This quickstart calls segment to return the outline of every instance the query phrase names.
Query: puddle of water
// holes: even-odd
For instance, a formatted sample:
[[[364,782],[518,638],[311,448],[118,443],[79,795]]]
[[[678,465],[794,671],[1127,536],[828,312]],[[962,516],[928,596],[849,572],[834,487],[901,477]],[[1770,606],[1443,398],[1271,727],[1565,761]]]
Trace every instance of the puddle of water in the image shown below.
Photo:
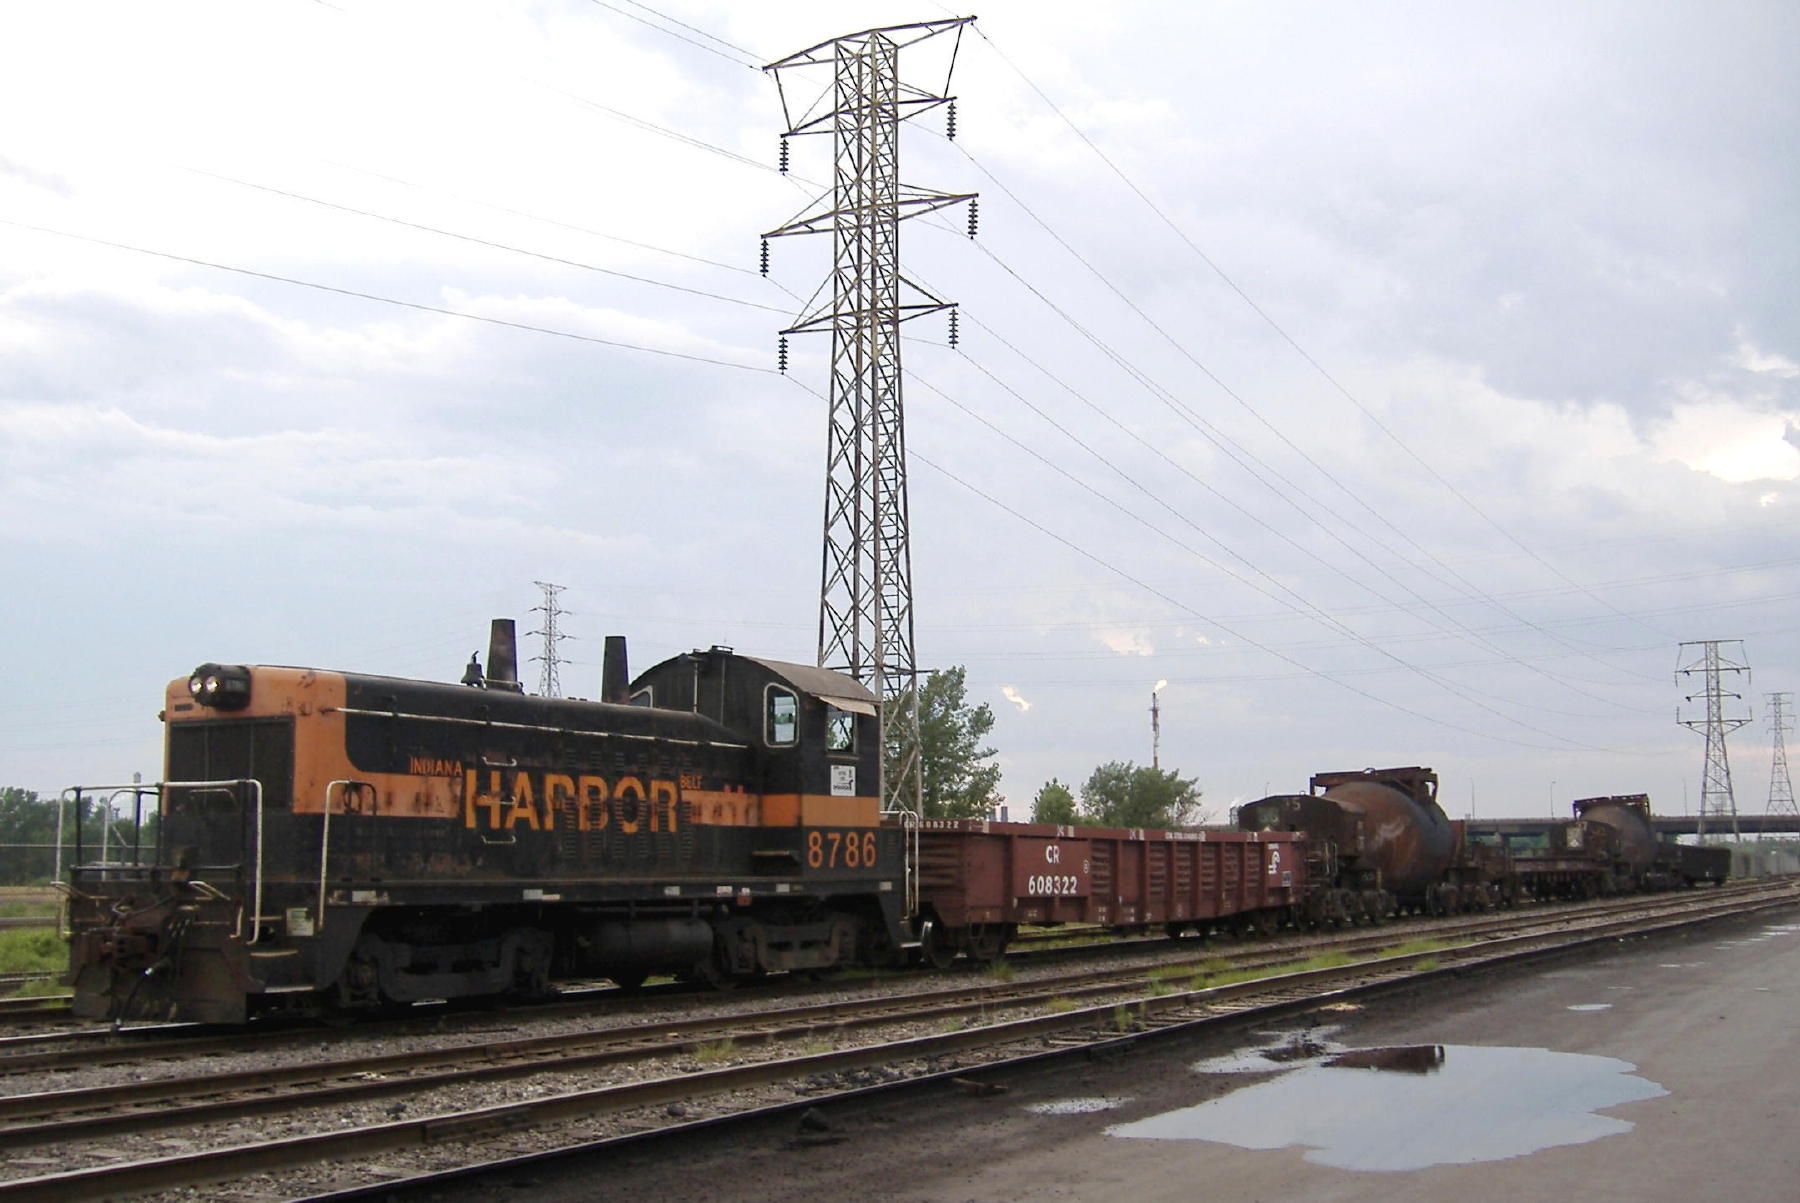
[[[1611,1009],[1612,1004],[1598,1003],[1568,1005],[1566,1009],[1573,1012],[1596,1012]]]
[[[1091,1114],[1116,1109],[1130,1100],[1122,1097],[1083,1097],[1048,1101],[1026,1105],[1024,1110],[1035,1114],[1055,1116]]]
[[[1196,1062],[1190,1067],[1197,1072],[1213,1074],[1259,1074],[1272,1073],[1308,1062],[1316,1062],[1330,1054],[1342,1051],[1342,1046],[1327,1038],[1338,1030],[1335,1025],[1302,1031],[1258,1033],[1275,1043],[1254,1049],[1242,1050]]]
[[[1113,1136],[1138,1139],[1209,1140],[1252,1149],[1306,1147],[1305,1159],[1316,1164],[1359,1171],[1404,1171],[1442,1164],[1464,1164],[1516,1157],[1551,1147],[1583,1143],[1631,1130],[1631,1122],[1595,1114],[1600,1109],[1668,1094],[1660,1085],[1632,1075],[1636,1066],[1618,1059],[1529,1048],[1431,1045],[1397,1049],[1354,1050],[1200,1104],[1106,1129]]]

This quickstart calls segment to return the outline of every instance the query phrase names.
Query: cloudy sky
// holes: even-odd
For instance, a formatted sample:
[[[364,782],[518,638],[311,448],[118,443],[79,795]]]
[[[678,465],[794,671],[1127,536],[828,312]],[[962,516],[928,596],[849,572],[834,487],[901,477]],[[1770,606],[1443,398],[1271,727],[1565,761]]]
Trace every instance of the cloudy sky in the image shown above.
[[[1025,3],[986,3],[956,58],[957,140],[934,112],[907,128],[903,177],[917,186],[982,193],[979,238],[966,238],[960,212],[907,224],[907,274],[963,307],[958,348],[938,317],[909,324],[907,407],[920,664],[966,666],[972,700],[993,706],[1005,794],[1022,808],[1049,777],[1077,784],[1101,761],[1151,759],[1149,699],[1161,681],[1161,762],[1196,778],[1216,811],[1334,768],[1433,764],[1452,814],[1538,814],[1584,794],[1647,791],[1665,813],[1698,805],[1703,742],[1677,723],[1681,641],[1741,638],[1744,728],[1731,743],[1740,810],[1760,812],[1768,795],[1767,691],[1800,689],[1800,307],[1799,8],[1770,3]],[[158,774],[160,688],[204,660],[303,664],[454,680],[494,614],[536,630],[537,580],[565,585],[564,691],[592,693],[602,635],[627,633],[636,666],[713,642],[801,662],[816,655],[825,419],[823,337],[796,339],[788,378],[774,372],[776,338],[827,274],[825,239],[778,239],[769,278],[757,274],[758,236],[810,205],[830,168],[824,139],[797,139],[789,178],[774,170],[782,110],[763,64],[844,32],[962,13],[851,2],[199,0],[12,6],[0,24],[0,535],[14,688],[0,707],[0,782],[40,789]],[[907,74],[938,87],[944,42],[908,51]]]

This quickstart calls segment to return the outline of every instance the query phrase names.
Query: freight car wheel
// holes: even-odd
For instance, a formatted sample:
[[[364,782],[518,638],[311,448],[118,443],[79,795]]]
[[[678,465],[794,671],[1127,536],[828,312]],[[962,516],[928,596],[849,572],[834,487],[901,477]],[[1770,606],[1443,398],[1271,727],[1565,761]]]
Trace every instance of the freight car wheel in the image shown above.
[[[948,968],[958,955],[958,943],[954,935],[935,918],[927,918],[922,924],[919,932],[920,952],[925,962],[933,968],[941,970]]]
[[[961,943],[963,952],[976,962],[991,963],[1002,956],[1012,934],[1010,924],[973,924],[964,930]]]

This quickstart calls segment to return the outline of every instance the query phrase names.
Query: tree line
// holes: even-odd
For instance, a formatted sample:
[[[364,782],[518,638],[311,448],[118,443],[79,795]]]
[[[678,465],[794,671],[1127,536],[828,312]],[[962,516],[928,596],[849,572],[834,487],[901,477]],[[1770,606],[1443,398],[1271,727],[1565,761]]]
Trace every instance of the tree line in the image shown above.
[[[1002,770],[993,761],[997,750],[984,744],[995,722],[990,705],[971,706],[967,701],[965,668],[955,666],[928,674],[920,690],[920,723],[923,814],[929,818],[986,818],[1007,800],[996,791]],[[1166,829],[1197,824],[1204,820],[1197,781],[1175,771],[1123,761],[1111,761],[1097,766],[1077,791],[1054,777],[1034,797],[1030,819],[1034,822]],[[888,772],[895,771],[899,746],[896,732],[887,732]]]

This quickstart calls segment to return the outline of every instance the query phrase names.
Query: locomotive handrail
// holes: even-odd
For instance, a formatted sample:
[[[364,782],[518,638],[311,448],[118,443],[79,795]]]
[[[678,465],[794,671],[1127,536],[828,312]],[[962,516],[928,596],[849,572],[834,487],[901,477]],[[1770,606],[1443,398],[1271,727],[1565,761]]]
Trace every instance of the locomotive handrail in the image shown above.
[[[739,741],[688,738],[635,732],[609,731],[590,731],[566,726],[436,714],[419,714],[394,710],[378,710],[342,706],[330,708],[333,713],[440,723],[465,726],[563,734],[591,735],[611,739],[666,743],[697,747],[747,750],[752,744]]]
[[[318,912],[314,929],[315,935],[324,930],[326,912],[327,876],[329,829],[331,814],[331,795],[334,787],[344,786],[346,810],[349,804],[349,789],[354,788],[372,787],[371,783],[353,779],[336,779],[327,783],[324,791],[321,840],[318,900]]]
[[[251,786],[255,803],[255,847],[252,896],[252,926],[247,944],[258,944],[261,935],[264,871],[263,783],[259,780],[251,778],[210,781],[166,781],[155,784],[158,791],[174,788],[222,792],[229,791],[244,786]]]
[[[162,783],[145,784],[140,781],[127,784],[111,784],[77,785],[64,788],[58,798],[53,880],[61,879],[64,845],[64,805],[72,801],[77,804],[78,812],[76,826],[77,852],[80,848],[82,831],[79,810],[84,794],[106,793],[109,812],[112,800],[123,793],[132,793],[139,798],[145,793],[158,794]],[[133,812],[138,822],[141,836],[141,815]],[[103,824],[103,857],[106,825]],[[134,841],[134,853],[138,846]]]
[[[919,910],[919,895],[917,877],[917,869],[920,835],[922,824],[920,815],[909,808],[902,807],[882,812],[883,816],[898,816],[902,831],[903,871],[903,893],[907,915],[917,914]]]

